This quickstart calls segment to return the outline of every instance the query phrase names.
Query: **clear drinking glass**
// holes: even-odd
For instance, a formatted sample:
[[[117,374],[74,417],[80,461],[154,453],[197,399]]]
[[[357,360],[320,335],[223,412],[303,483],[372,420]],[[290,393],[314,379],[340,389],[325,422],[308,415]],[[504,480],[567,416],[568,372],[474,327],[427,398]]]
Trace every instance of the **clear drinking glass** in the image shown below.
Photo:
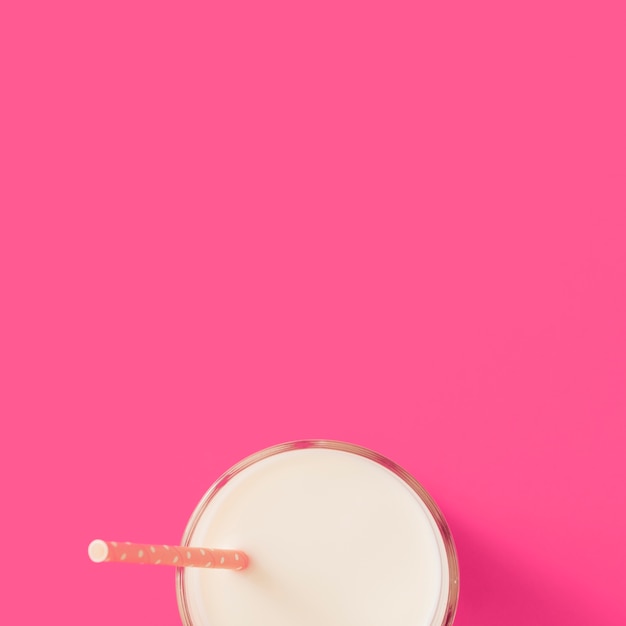
[[[429,494],[408,472],[378,453],[353,444],[324,440],[305,440],[276,445],[249,456],[222,475],[206,493],[189,520],[181,545],[240,549],[248,553],[251,567],[242,572],[209,571],[180,567],[175,574],[179,609],[184,626],[315,626],[368,626],[451,626],[457,607],[459,587],[458,561],[451,533],[441,512]]]

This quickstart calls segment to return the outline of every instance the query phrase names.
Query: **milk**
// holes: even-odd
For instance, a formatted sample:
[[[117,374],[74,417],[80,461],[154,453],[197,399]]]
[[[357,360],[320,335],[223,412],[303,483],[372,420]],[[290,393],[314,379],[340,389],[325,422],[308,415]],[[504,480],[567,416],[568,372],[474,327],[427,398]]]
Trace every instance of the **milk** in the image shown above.
[[[250,556],[250,566],[242,572],[187,568],[179,574],[179,601],[184,622],[197,626],[440,626],[443,622],[452,582],[445,542],[429,507],[402,478],[376,461],[354,453],[335,449],[294,449],[258,460],[236,474],[212,494],[205,509],[196,513],[187,534],[191,546],[241,549]]]

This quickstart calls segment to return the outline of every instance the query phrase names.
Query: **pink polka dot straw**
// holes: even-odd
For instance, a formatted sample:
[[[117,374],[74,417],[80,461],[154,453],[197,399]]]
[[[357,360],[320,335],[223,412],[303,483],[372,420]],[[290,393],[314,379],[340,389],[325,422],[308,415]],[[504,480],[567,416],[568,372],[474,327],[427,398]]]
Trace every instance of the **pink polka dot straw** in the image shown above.
[[[161,565],[180,567],[195,567],[236,570],[243,570],[248,566],[249,560],[247,555],[240,550],[218,549],[178,546],[171,546],[160,544],[139,544],[127,542],[104,541],[98,539],[91,542],[88,548],[88,553],[91,560],[97,563],[104,562],[114,562],[140,564]]]

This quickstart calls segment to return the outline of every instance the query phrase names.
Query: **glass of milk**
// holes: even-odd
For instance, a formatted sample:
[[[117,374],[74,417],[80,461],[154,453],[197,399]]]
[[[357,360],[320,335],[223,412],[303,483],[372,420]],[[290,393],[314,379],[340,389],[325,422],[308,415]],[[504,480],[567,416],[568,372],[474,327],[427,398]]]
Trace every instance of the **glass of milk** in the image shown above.
[[[334,441],[312,440],[277,445],[247,457],[222,476],[207,492],[190,519],[183,537],[183,546],[217,546],[243,550],[251,560],[246,571],[213,571],[200,568],[179,568],[176,573],[177,598],[184,626],[448,626],[453,623],[458,597],[458,565],[453,540],[443,516],[423,487],[398,465],[376,453],[355,445]]]

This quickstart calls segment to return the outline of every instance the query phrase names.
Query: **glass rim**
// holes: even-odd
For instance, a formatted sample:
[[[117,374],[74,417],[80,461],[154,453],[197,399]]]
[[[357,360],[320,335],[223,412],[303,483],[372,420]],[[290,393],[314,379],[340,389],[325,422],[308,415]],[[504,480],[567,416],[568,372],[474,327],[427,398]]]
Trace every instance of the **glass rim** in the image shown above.
[[[428,492],[410,473],[393,461],[370,449],[354,444],[335,440],[317,439],[307,439],[288,442],[268,447],[246,457],[234,465],[216,480],[197,505],[188,522],[183,535],[181,545],[187,547],[202,515],[219,490],[235,476],[257,462],[285,452],[306,449],[322,449],[335,450],[355,454],[373,461],[392,472],[407,484],[424,504],[432,516],[441,535],[448,566],[448,595],[441,623],[433,626],[452,626],[458,605],[459,587],[459,570],[457,553],[451,532],[442,512]],[[184,583],[185,568],[176,568],[176,591],[179,610],[184,626],[194,626],[188,607],[187,594]]]

